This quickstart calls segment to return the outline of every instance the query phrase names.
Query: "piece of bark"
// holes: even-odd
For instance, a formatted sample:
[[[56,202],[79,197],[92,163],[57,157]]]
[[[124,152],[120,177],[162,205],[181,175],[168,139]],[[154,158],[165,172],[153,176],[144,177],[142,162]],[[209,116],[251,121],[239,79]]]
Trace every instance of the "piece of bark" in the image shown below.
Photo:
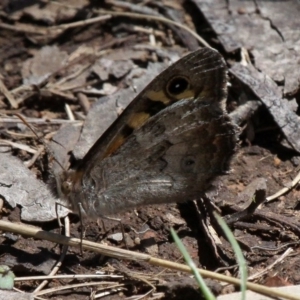
[[[254,67],[250,65],[246,66],[240,64],[236,64],[230,69],[230,73],[232,74],[251,89],[254,94],[260,99],[267,108],[269,112],[272,116],[284,134],[286,139],[290,145],[295,151],[300,152],[300,137],[299,118],[290,108],[282,98],[281,92],[279,88],[274,81],[263,73],[258,72]]]
[[[30,84],[38,85],[41,83],[54,73],[63,67],[67,62],[68,55],[65,51],[61,51],[57,46],[44,46],[41,50],[37,52],[33,58],[30,58],[23,63],[22,71],[23,83],[26,85],[32,85]]]
[[[9,154],[0,153],[0,197],[4,198],[13,209],[18,205],[22,206],[21,215],[21,219],[30,222],[39,222],[50,221],[56,219],[55,204],[56,200],[47,186],[42,181],[38,180],[30,170],[17,158]],[[66,215],[66,209],[62,208],[61,207],[60,216]]]
[[[68,170],[70,166],[70,153],[74,148],[74,147],[78,141],[81,131],[82,125],[78,124],[64,124],[60,129],[53,137],[50,146],[51,151],[53,151],[54,158],[60,163],[60,165],[55,161],[54,161],[52,169],[55,176],[57,176],[62,173],[63,170],[61,166],[66,170]]]
[[[232,0],[228,2],[224,0],[192,0],[203,14],[210,25],[217,35],[226,52],[233,52],[238,50],[243,47],[251,51],[257,68],[261,70],[277,82],[284,83],[284,94],[294,94],[299,90],[300,72],[300,68],[296,66],[300,58],[300,33],[299,29],[300,23],[299,15],[300,11],[300,3],[295,0],[289,1],[288,5],[283,1],[246,1]]]
[[[33,300],[35,295],[27,293],[22,293],[13,291],[9,291],[1,290],[0,293],[0,300],[8,300],[6,299],[15,300]]]

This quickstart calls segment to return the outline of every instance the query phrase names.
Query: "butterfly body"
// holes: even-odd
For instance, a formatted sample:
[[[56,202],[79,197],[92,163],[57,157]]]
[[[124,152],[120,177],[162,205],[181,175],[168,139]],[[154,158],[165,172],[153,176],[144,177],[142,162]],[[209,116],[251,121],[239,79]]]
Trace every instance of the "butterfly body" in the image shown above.
[[[122,114],[99,139],[86,155],[80,165],[74,170],[65,175],[62,186],[62,194],[74,211],[83,213],[90,217],[106,216],[143,205],[169,203],[190,200],[200,197],[207,189],[211,180],[228,170],[228,164],[234,152],[236,137],[235,127],[225,111],[226,91],[227,80],[225,63],[219,54],[211,49],[200,49],[184,57],[156,77],[131,103]]]

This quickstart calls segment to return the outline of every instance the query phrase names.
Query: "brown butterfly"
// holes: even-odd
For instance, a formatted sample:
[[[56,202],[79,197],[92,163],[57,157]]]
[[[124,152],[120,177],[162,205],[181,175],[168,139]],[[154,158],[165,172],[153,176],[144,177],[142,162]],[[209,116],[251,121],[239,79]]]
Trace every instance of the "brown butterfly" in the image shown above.
[[[88,152],[76,169],[66,172],[61,176],[60,195],[67,202],[74,212],[93,217],[105,216],[144,205],[176,202],[197,199],[209,188],[211,180],[228,170],[229,161],[233,154],[236,142],[236,129],[227,114],[225,108],[227,92],[227,75],[226,66],[220,54],[211,48],[203,48],[187,55],[158,75],[130,104],[119,117],[98,140]]]

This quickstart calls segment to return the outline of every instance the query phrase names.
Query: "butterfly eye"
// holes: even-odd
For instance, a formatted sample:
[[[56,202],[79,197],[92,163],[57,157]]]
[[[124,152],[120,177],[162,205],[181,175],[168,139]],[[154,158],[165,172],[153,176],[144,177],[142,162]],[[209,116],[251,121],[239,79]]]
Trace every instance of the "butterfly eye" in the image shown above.
[[[168,83],[166,88],[168,93],[173,96],[174,96],[178,95],[182,93],[190,87],[189,81],[187,78],[180,76],[179,76],[171,79]]]
[[[67,195],[71,192],[72,186],[71,182],[67,181],[64,181],[62,184],[61,189],[63,194],[66,195]]]

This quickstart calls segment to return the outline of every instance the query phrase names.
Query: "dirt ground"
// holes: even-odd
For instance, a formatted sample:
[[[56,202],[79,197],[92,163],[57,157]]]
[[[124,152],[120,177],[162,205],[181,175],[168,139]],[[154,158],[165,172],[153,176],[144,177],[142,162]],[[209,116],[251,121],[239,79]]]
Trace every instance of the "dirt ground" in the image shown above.
[[[32,175],[47,186],[53,181],[53,163],[41,143],[14,114],[20,113],[48,143],[54,136],[63,144],[65,153],[54,153],[72,165],[88,151],[75,145],[81,132],[92,132],[97,136],[80,142],[87,149],[129,103],[133,96],[132,82],[138,78],[137,91],[171,61],[176,60],[189,50],[196,50],[200,43],[184,29],[160,21],[123,15],[97,14],[98,9],[165,16],[194,30],[210,45],[220,51],[230,68],[244,57],[239,50],[227,51],[221,36],[210,23],[206,10],[200,11],[196,1],[145,1],[141,3],[114,1],[98,4],[88,0],[50,2],[44,1],[5,1],[1,4],[0,61],[0,124],[1,152],[16,157],[27,165]],[[300,283],[299,272],[299,200],[300,192],[297,184],[271,201],[265,199],[291,184],[299,171],[299,151],[272,112],[252,86],[243,81],[233,71],[228,73],[230,82],[227,109],[239,126],[239,139],[229,172],[215,180],[205,199],[165,205],[152,205],[112,216],[122,220],[125,232],[126,246],[122,240],[121,225],[111,220],[84,221],[83,234],[85,239],[147,254],[174,262],[185,263],[169,232],[170,227],[174,228],[198,267],[238,277],[238,270],[233,251],[210,213],[212,203],[229,224],[242,249],[249,268],[249,276],[254,276],[254,281],[267,286],[295,285]],[[143,294],[148,299],[191,299],[199,299],[200,295],[195,282],[189,275],[136,261],[120,260],[102,256],[91,251],[84,251],[82,256],[79,249],[70,247],[57,274],[99,274],[104,276],[97,286],[87,285],[96,281],[90,277],[79,287],[49,293],[46,299],[90,299],[92,292],[102,293],[102,299],[136,299]],[[49,241],[26,238],[20,235],[2,232],[0,239],[0,264],[9,266],[17,277],[48,275],[60,256],[61,247]],[[0,197],[3,201],[0,213],[3,220],[37,226],[47,231],[61,233],[55,218],[29,220],[23,218],[21,201],[12,206],[0,189]],[[287,105],[278,109],[288,107],[296,117],[298,112],[299,85],[295,88],[287,87],[288,78],[275,78],[270,74]],[[233,214],[246,208],[255,197],[263,197],[264,203],[241,219],[229,219]],[[78,215],[70,214],[70,235],[81,238],[82,229]],[[33,292],[40,282],[33,279],[29,281],[15,281],[15,287],[25,292]],[[54,279],[43,289],[58,288],[69,284],[82,283],[80,279]],[[208,280],[208,284],[216,294],[233,292],[236,288]],[[240,48],[246,47],[255,66],[261,59],[255,47],[248,47],[241,42]],[[246,114],[234,115],[247,101],[252,103]],[[110,15],[105,19],[84,23],[93,18]],[[294,135],[300,130],[298,123],[291,129]],[[70,120],[69,108],[76,120]],[[248,8],[241,4],[236,11]],[[89,125],[82,125],[86,118]],[[216,1],[216,8],[222,5]],[[112,98],[118,92],[118,98]],[[239,16],[247,14],[242,11]]]

